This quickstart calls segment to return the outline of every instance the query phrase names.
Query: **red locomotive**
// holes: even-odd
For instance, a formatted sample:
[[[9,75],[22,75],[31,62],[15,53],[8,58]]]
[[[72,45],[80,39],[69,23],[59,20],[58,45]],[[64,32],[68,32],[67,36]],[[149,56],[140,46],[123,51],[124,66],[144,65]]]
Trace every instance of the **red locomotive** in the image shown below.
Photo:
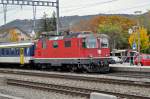
[[[34,60],[33,58],[34,63],[40,65],[40,64],[47,67],[56,67],[62,69],[66,69],[72,71],[77,71],[79,70],[89,72],[108,72],[109,70],[109,66],[108,59],[110,55],[110,51],[109,47],[108,38],[106,35],[101,34],[101,35],[89,33],[71,33],[71,34],[63,36],[52,36],[46,37],[48,36],[44,35],[37,41],[35,50],[34,55]]]

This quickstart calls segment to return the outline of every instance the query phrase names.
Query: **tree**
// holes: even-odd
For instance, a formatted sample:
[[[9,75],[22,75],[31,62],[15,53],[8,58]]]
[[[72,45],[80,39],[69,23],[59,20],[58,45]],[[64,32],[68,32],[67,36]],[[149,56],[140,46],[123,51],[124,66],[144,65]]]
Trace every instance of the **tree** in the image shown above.
[[[48,18],[48,15],[44,12],[43,18],[39,21],[42,21],[40,23],[40,27],[41,27],[39,31],[38,32],[36,37],[38,38],[40,36],[41,32],[45,32],[56,31],[56,15],[54,11],[51,18]]]
[[[20,39],[19,38],[15,29],[11,29],[10,31],[9,29],[10,37],[10,41],[12,42],[16,42]]]
[[[56,31],[56,16],[54,11],[51,18],[48,18],[48,15],[44,12],[43,18],[42,17],[40,24],[41,26],[41,30],[39,31],[43,32]]]
[[[70,30],[75,32],[84,31],[91,31],[92,30],[90,24],[89,20],[81,20],[69,29],[72,29]]]
[[[78,23],[73,26],[72,31],[91,31],[95,33],[99,32],[108,34],[111,38],[111,41],[114,40],[113,42],[116,42],[118,46],[117,47],[121,49],[128,48],[129,44],[128,46],[128,36],[129,38],[128,29],[130,28],[136,24],[136,21],[132,19],[122,16],[117,16],[113,15],[111,16],[97,16],[90,18],[92,19],[86,20],[82,20]],[[114,44],[114,43],[113,44],[113,45],[110,46],[114,46]],[[117,40],[114,39],[117,38]]]
[[[40,32],[48,32],[49,30],[48,26],[48,22],[49,18],[47,18],[47,14],[44,12],[43,18],[42,18],[40,23],[41,27]]]
[[[148,48],[149,50],[150,44],[149,37],[150,39],[150,37],[147,32],[147,31],[148,30],[143,27],[141,27],[137,32],[133,32],[130,36],[129,39],[129,43],[132,48],[133,43],[137,43],[135,44],[138,45],[138,31],[140,34],[140,46],[141,52],[145,52]],[[138,49],[138,46],[137,47]]]
[[[50,20],[50,27],[51,31],[56,31],[56,14],[57,13],[53,12],[52,17]]]
[[[110,24],[112,23],[109,24],[99,25],[98,32],[101,33],[106,34],[110,37],[110,41],[111,49],[115,49],[116,47],[117,44],[117,48],[121,47],[122,43],[121,45],[121,37],[122,39],[121,35],[122,27],[119,26],[115,24]]]

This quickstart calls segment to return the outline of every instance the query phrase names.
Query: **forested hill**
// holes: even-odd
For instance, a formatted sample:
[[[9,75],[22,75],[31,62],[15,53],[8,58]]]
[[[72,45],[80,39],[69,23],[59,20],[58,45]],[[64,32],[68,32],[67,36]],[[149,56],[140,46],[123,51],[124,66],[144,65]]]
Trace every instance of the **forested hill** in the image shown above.
[[[81,20],[87,20],[93,17],[98,16],[109,16],[113,15],[120,16],[125,16],[131,18],[135,17],[133,16],[135,15],[123,14],[100,14],[96,15],[92,15],[80,16],[65,16],[60,18],[63,28],[65,26],[69,27],[68,26],[80,21]]]
[[[80,21],[81,20],[87,20],[95,16],[110,16],[113,14],[101,14],[97,15],[93,15],[79,16],[68,16],[60,17],[61,27],[64,28],[68,28],[69,26],[74,24]],[[33,25],[33,20],[29,19],[22,20],[18,19],[15,20],[10,22],[5,25],[1,26],[0,29],[0,30],[2,29],[14,27],[17,27],[27,32],[28,33],[30,33],[31,29],[32,31]],[[40,19],[36,20],[36,30],[38,31],[40,28]],[[120,14],[115,15],[118,16],[125,16],[131,18],[135,17],[133,16],[135,15]]]

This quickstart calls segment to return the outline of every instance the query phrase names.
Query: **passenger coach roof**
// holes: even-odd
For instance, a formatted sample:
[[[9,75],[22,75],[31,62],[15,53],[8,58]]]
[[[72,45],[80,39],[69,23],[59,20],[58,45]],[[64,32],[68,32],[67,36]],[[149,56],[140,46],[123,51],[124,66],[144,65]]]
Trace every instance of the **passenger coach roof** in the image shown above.
[[[13,42],[7,43],[9,42],[5,43],[0,43],[0,48],[4,48],[17,47],[27,47],[35,44],[32,42]]]

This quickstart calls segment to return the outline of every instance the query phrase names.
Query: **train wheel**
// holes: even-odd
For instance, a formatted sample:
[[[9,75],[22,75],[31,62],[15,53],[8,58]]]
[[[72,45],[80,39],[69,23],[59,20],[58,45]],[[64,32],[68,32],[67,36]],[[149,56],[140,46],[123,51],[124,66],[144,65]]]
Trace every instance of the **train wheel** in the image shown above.
[[[70,72],[76,72],[77,70],[77,66],[73,66],[75,65],[69,67],[72,67],[70,68]]]
[[[82,69],[82,73],[86,73],[85,74],[89,72],[85,69]]]
[[[93,64],[88,64],[90,65],[83,65],[83,67],[82,72],[87,73],[94,72],[93,67],[94,69]]]

